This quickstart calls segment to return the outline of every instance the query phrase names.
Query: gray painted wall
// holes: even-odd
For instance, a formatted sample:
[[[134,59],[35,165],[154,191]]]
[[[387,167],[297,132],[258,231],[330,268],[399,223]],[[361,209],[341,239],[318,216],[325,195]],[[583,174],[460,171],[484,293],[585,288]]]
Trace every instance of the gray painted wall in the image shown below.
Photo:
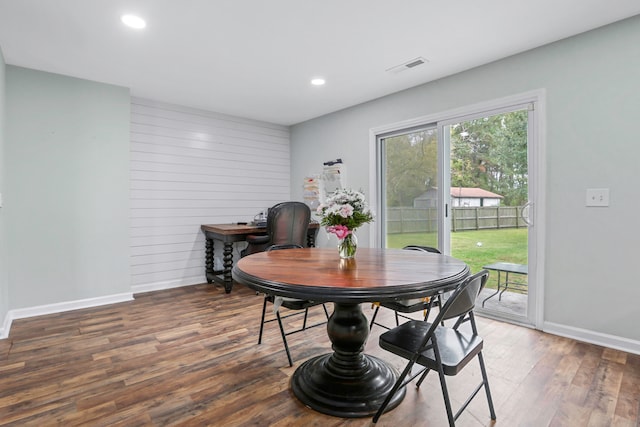
[[[346,164],[348,186],[364,189],[370,195],[368,147],[371,128],[543,88],[547,91],[546,169],[546,235],[544,283],[544,321],[637,341],[640,337],[639,287],[635,279],[637,256],[637,214],[640,210],[637,164],[640,157],[640,146],[637,142],[636,124],[640,115],[640,16],[434,82],[293,126],[291,132],[292,198],[302,199],[301,181],[305,175],[320,172],[323,161],[341,157]],[[611,201],[609,208],[585,208],[585,189],[610,187]],[[360,242],[368,243],[369,226],[359,232]]]
[[[129,220],[129,142],[130,102],[129,89],[12,66],[6,66],[6,81],[5,187],[3,214],[7,229],[9,300],[11,309],[16,309],[130,292],[128,224]]]
[[[6,265],[6,243],[5,220],[4,208],[0,208],[0,337],[4,335],[2,331],[4,328],[3,323],[9,309],[8,293],[8,285]],[[5,72],[6,68],[1,48],[0,51],[0,194],[4,195],[5,191],[4,178],[6,168],[4,158],[5,134]]]

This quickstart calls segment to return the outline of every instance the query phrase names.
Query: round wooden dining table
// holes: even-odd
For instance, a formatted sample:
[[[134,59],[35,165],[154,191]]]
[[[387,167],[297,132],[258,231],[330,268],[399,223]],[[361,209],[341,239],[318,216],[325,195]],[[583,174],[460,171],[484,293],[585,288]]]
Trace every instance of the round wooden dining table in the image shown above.
[[[469,268],[464,262],[445,255],[395,249],[359,248],[354,259],[340,259],[336,248],[305,248],[281,250],[253,254],[239,260],[232,271],[234,280],[260,292],[272,295],[322,302],[333,302],[334,309],[327,324],[327,332],[334,352],[309,359],[298,367],[291,378],[291,387],[295,396],[307,406],[322,413],[346,418],[371,416],[376,412],[396,381],[398,373],[383,360],[363,353],[369,332],[368,321],[361,308],[363,302],[398,300],[428,296],[455,288],[469,273]],[[404,388],[388,406],[389,411],[398,405],[404,397]]]

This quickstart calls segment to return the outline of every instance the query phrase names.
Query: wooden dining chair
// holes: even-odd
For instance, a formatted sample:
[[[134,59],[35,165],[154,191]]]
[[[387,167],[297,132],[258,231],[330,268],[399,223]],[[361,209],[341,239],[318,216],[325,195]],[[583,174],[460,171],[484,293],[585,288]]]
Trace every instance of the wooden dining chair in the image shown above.
[[[441,293],[430,297],[415,298],[395,301],[390,301],[374,303],[375,308],[376,307],[369,325],[370,329],[375,325],[381,326],[387,330],[391,328],[381,323],[375,321],[381,306],[394,311],[396,326],[399,326],[400,318],[410,320],[414,320],[413,318],[400,313],[414,313],[422,311],[424,320],[427,320],[432,308],[435,306],[441,307]],[[442,254],[439,250],[433,247],[413,245],[409,245],[402,248],[405,250],[411,250],[420,252]]]
[[[448,420],[450,426],[455,426],[455,421],[481,389],[485,388],[491,419],[495,421],[496,417],[491,395],[482,351],[484,342],[478,333],[473,311],[478,294],[485,285],[489,275],[488,270],[484,270],[465,279],[455,290],[440,310],[433,323],[416,320],[410,321],[382,334],[379,339],[380,347],[407,360],[407,365],[373,418],[374,425],[384,412],[388,404],[399,389],[420,376],[415,387],[419,387],[431,369],[438,372]],[[457,375],[475,357],[479,359],[482,381],[474,390],[459,410],[453,414],[445,377]],[[442,326],[443,320],[458,318],[453,327]],[[465,322],[470,322],[471,332],[463,331],[458,328]],[[422,369],[412,375],[412,369],[416,364],[421,365]]]
[[[328,321],[329,313],[324,303],[277,296],[265,294],[263,304],[261,321],[258,344],[261,344],[265,322],[266,323],[277,321],[279,326],[280,331],[288,360],[289,366],[293,366],[291,354],[286,337],[292,334],[304,331],[304,330],[326,324],[326,321],[315,323],[311,325],[307,325],[308,313],[309,308],[320,305],[322,305],[325,315]],[[282,319],[286,319],[295,316],[303,315],[303,323],[301,327],[290,331],[285,332]],[[281,250],[297,248],[302,248],[302,246],[295,244],[283,244],[281,245],[272,245],[266,248],[266,251]],[[265,320],[266,314],[266,309],[269,302],[274,305],[275,319],[271,319]],[[292,312],[284,315],[280,315],[280,308],[285,308]]]

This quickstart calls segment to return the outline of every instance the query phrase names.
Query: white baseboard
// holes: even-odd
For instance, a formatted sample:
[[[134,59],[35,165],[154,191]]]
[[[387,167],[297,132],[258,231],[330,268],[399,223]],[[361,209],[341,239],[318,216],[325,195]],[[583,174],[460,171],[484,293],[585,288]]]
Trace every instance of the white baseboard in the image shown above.
[[[0,340],[9,337],[10,326],[13,320],[43,315],[52,314],[68,311],[105,305],[129,301],[133,300],[133,293],[123,293],[112,295],[85,299],[51,304],[11,310],[6,315],[2,330],[0,330]]]
[[[208,282],[204,276],[195,276],[193,277],[184,278],[168,281],[158,282],[146,284],[136,285],[132,285],[132,290],[134,294],[149,292],[168,289],[199,284]]]
[[[0,339],[4,339],[8,337],[12,321],[11,313],[9,311],[5,316],[5,318],[3,324],[1,329],[0,327]]]
[[[202,276],[196,276],[178,280],[159,282],[148,284],[132,286],[132,292],[113,295],[59,303],[19,309],[9,310],[5,317],[4,322],[0,328],[0,339],[6,339],[9,335],[11,325],[13,320],[80,309],[87,308],[133,300],[133,294],[161,290],[204,283],[206,283],[206,279]]]
[[[551,322],[544,322],[543,327],[543,331],[548,333],[565,337],[622,351],[640,355],[640,341],[633,340],[626,338],[616,336],[564,325]]]

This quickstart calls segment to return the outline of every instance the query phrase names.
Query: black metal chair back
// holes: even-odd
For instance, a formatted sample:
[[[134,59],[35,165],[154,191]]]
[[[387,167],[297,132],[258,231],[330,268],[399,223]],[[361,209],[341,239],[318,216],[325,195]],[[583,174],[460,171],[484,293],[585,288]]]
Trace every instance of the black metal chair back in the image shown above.
[[[376,321],[380,306],[394,311],[396,326],[400,325],[400,318],[411,320],[413,318],[399,313],[412,313],[424,311],[424,320],[427,320],[433,306],[441,306],[442,302],[441,294],[437,294],[430,297],[418,298],[411,299],[385,302],[373,303],[376,307],[369,324],[370,330],[375,324],[389,330],[389,327]],[[407,245],[402,249],[420,252],[442,254],[437,248],[427,246],[411,245]]]
[[[410,250],[426,252],[441,254],[441,251],[434,247],[427,246],[413,245],[408,245],[403,248],[405,250]]]
[[[472,276],[465,281],[464,286],[459,286],[449,298],[434,321],[435,324],[454,318],[458,318],[466,315],[474,309],[477,296],[484,287],[489,275],[488,271],[484,270]]]

